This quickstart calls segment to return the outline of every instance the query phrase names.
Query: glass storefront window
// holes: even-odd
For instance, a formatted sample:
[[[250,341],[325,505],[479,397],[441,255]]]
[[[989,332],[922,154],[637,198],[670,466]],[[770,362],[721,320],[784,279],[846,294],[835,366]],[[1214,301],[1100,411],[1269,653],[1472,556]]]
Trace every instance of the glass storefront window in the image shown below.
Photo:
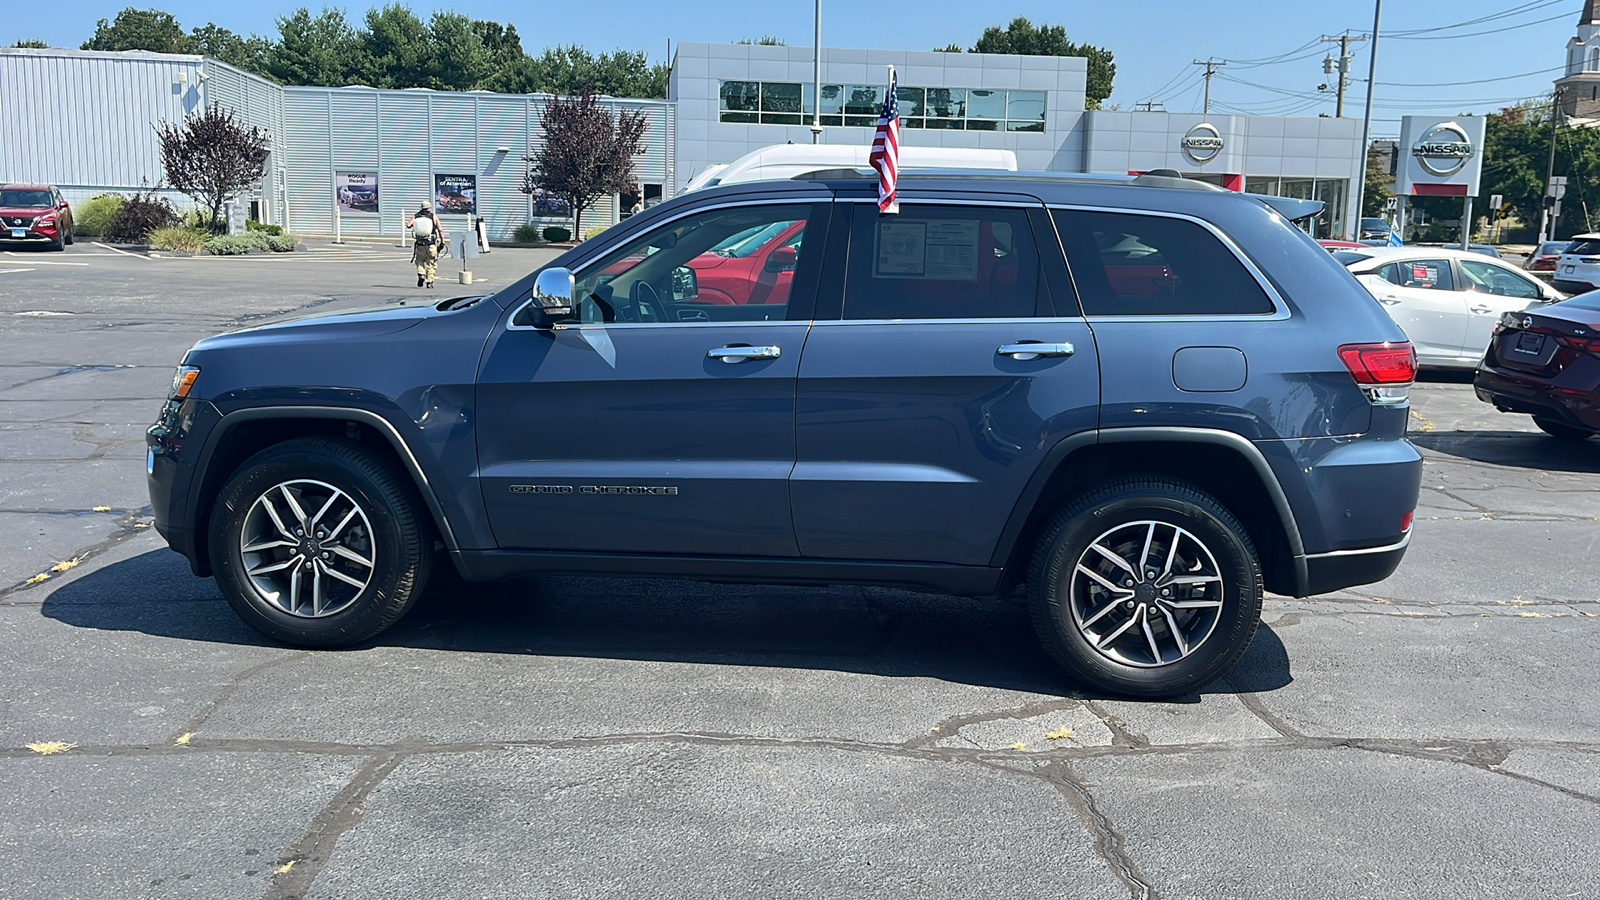
[[[1042,91],[1004,90],[903,86],[897,90],[902,128],[916,128],[1043,133],[1045,123],[1046,93]],[[723,122],[798,125],[810,124],[816,109],[815,89],[812,83],[725,81],[719,87],[719,120]],[[886,89],[879,85],[821,85],[821,125],[826,126],[875,127]]]
[[[1302,222],[1301,226],[1315,237],[1326,239],[1337,239],[1343,236],[1345,228],[1344,220],[1345,208],[1349,188],[1347,179],[1306,179],[1246,178],[1245,192],[1324,201],[1324,212],[1309,222]]]
[[[924,116],[924,101],[925,89],[918,87],[899,87],[896,92],[899,108],[899,112],[902,118],[918,118]]]
[[[726,122],[744,122],[753,123],[759,120],[758,114],[760,87],[760,82],[724,81],[721,85],[719,93],[720,120]]]
[[[1044,119],[1046,94],[1042,91],[1030,91],[1012,90],[1008,92],[1006,119],[1043,123]]]
[[[969,91],[969,100],[967,114],[969,118],[990,119],[1006,119],[1006,90],[979,90],[975,89]]]
[[[966,114],[967,90],[958,88],[928,88],[927,95],[927,116],[949,119],[964,119]]]
[[[775,124],[796,125],[801,124],[801,86],[797,83],[763,82],[761,86],[761,122],[765,124]]]

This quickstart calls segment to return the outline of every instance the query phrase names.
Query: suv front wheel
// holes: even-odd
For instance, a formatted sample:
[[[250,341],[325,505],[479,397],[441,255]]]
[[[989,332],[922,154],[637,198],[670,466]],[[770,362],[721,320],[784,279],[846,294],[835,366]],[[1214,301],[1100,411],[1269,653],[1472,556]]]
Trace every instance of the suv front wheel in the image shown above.
[[[312,647],[331,647],[357,643],[378,634],[400,618],[420,594],[428,576],[431,543],[425,522],[419,519],[410,493],[387,467],[358,446],[337,440],[307,438],[288,441],[257,453],[234,473],[219,495],[211,520],[209,549],[218,584],[233,609],[253,628],[283,643]]]
[[[1263,596],[1261,568],[1250,538],[1234,516],[1214,498],[1190,485],[1164,478],[1136,477],[1108,483],[1077,497],[1059,514],[1037,544],[1030,576],[1030,603],[1036,628],[1047,651],[1073,678],[1101,690],[1132,697],[1161,698],[1195,691],[1230,669],[1248,647],[1260,618]]]

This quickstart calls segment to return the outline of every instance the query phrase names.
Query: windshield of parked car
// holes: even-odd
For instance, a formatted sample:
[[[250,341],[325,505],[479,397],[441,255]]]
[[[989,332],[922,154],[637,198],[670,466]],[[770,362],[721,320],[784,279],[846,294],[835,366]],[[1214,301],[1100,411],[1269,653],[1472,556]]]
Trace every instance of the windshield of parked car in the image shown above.
[[[1371,255],[1351,250],[1339,250],[1332,253],[1332,257],[1341,264],[1348,267],[1373,259]]]
[[[721,242],[711,251],[730,258],[744,258],[755,253],[769,240],[786,227],[786,223],[779,223],[747,229]]]
[[[1380,231],[1386,231],[1390,229],[1387,220],[1380,218],[1367,217],[1360,220],[1360,226],[1363,230]]]
[[[50,207],[54,205],[51,192],[47,190],[34,190],[10,189],[0,191],[0,206],[7,207]]]

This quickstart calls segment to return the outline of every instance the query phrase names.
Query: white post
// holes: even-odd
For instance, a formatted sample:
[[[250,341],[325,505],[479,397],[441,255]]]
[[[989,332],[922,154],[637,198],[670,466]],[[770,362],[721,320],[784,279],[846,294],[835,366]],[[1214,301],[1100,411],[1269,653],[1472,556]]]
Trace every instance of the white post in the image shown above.
[[[813,121],[811,127],[814,144],[820,143],[820,137],[822,130],[820,123],[821,81],[821,33],[820,28],[821,0],[815,0],[814,21],[814,45],[813,49],[814,63],[814,100]]]
[[[333,243],[337,245],[343,244],[342,237],[342,216],[340,211],[338,202],[336,197],[334,205],[335,235]]]
[[[1462,220],[1460,250],[1465,251],[1469,250],[1469,245],[1472,228],[1473,197],[1469,195],[1464,198],[1464,208]]]

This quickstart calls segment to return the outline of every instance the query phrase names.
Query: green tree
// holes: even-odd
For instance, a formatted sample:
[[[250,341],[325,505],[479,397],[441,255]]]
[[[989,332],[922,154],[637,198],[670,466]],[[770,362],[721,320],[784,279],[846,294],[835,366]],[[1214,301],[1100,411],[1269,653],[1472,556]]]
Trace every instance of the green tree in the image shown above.
[[[569,202],[574,214],[574,235],[581,235],[581,213],[600,197],[616,193],[638,192],[637,181],[633,169],[634,157],[642,151],[646,120],[637,111],[621,111],[615,116],[599,104],[593,90],[585,89],[576,97],[553,97],[546,103],[541,118],[545,141],[523,159],[531,165],[521,189],[525,194],[541,190]]]
[[[144,50],[153,52],[186,54],[195,52],[192,40],[184,31],[173,15],[156,9],[141,10],[128,6],[118,13],[113,20],[99,19],[93,36],[81,45],[81,49],[107,51]]]
[[[1087,59],[1086,106],[1090,109],[1098,109],[1103,101],[1111,95],[1116,70],[1112,50],[1070,41],[1064,26],[1044,24],[1035,27],[1026,17],[1016,17],[1004,28],[992,26],[986,28],[969,52],[1025,55],[1081,57]]]
[[[253,35],[246,38],[213,23],[191,29],[190,39],[196,53],[211,57],[246,71],[264,75],[268,74],[268,57],[272,48],[272,42],[268,39]]]
[[[408,8],[398,3],[391,3],[381,8],[369,9],[365,17],[365,29],[359,34],[365,54],[368,84],[382,88],[429,87],[429,74],[433,54],[427,25]]]
[[[493,65],[497,68],[515,64],[526,56],[514,25],[503,25],[491,21],[479,20],[473,22],[472,26],[491,58]]]
[[[361,46],[356,33],[340,9],[325,9],[314,18],[305,7],[277,20],[279,37],[267,54],[267,72],[283,84],[338,87],[359,82],[364,74]]]
[[[427,49],[429,76],[428,86],[438,89],[463,91],[477,89],[492,72],[495,60],[473,20],[459,13],[439,11],[434,13],[429,23]]]
[[[527,57],[496,73],[486,85],[490,89],[513,93],[548,93],[577,96],[590,86],[596,93],[617,97],[662,98],[666,97],[667,77],[666,65],[651,65],[645,53],[621,50],[596,55],[576,45],[547,48],[539,57]]]
[[[1387,200],[1394,196],[1392,188],[1392,177],[1389,173],[1388,156],[1373,148],[1369,148],[1365,173],[1365,180],[1362,201],[1361,216],[1376,217],[1385,215]]]
[[[779,37],[768,35],[764,35],[757,39],[743,38],[735,43],[743,45],[778,46],[787,46],[786,41]]]
[[[12,45],[15,48],[49,49],[49,45],[44,41],[37,39],[20,39]]]
[[[932,52],[959,53],[963,52],[963,48],[959,44],[951,43],[941,48],[934,48]]]

